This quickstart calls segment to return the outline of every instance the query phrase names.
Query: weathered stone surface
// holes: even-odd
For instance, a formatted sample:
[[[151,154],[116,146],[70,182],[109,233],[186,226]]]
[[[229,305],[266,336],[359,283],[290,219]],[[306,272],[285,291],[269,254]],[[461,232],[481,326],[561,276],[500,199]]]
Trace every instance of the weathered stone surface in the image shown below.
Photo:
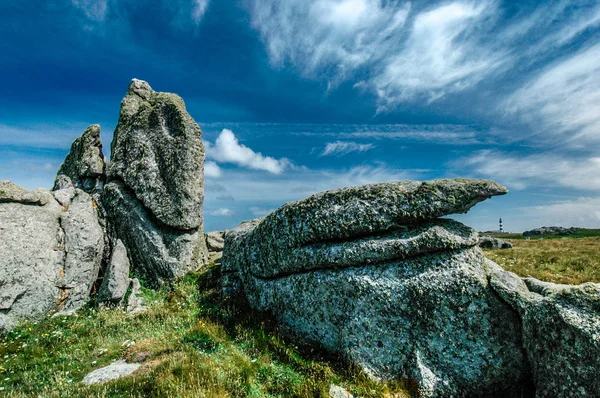
[[[121,304],[126,294],[130,284],[129,271],[130,273],[130,264],[125,246],[121,240],[117,240],[116,244],[111,255],[110,260],[104,275],[103,281],[98,293],[98,302],[106,304]]]
[[[96,281],[102,260],[104,240],[103,230],[99,224],[97,212],[90,195],[78,189],[67,210],[56,201],[50,191],[45,190],[27,191],[11,183],[2,183],[3,190],[0,194],[3,200],[0,204],[0,312],[12,320],[12,324],[23,319],[39,319],[56,310],[67,312],[75,311],[87,302],[92,285]]]
[[[115,181],[107,184],[104,191],[104,205],[115,225],[117,235],[123,242],[133,262],[134,268],[151,282],[159,283],[166,279],[184,275],[188,271],[196,269],[204,263],[197,264],[193,255],[195,247],[199,239],[200,233],[196,230],[182,231],[155,223],[152,216],[136,198],[133,193],[121,181]]]
[[[134,278],[131,282],[131,291],[128,300],[126,310],[129,312],[137,312],[144,309],[143,304],[143,299],[137,296],[141,293],[141,285],[138,279]]]
[[[85,376],[81,383],[88,385],[100,384],[126,377],[130,375],[140,368],[141,364],[137,363],[128,364],[124,359],[113,363],[105,367],[96,370]]]
[[[464,213],[477,203],[492,196],[507,193],[506,188],[488,180],[454,179],[424,182],[412,181],[401,181],[352,187],[323,192],[297,202],[288,203],[265,217],[248,238],[256,249],[253,260],[256,267],[265,267],[270,273],[293,272],[285,269],[285,263],[291,249],[310,249],[310,245],[334,240],[343,241],[353,238],[382,234],[416,222],[431,219],[453,213]],[[282,267],[282,270],[272,270],[271,267]]]
[[[58,282],[58,286],[65,292],[63,296],[62,311],[69,312],[75,311],[85,305],[89,297],[93,285],[97,279],[102,261],[104,249],[104,232],[99,222],[96,206],[90,195],[77,188],[77,193],[67,211],[61,215],[61,224],[64,231],[66,256],[62,276]]]
[[[37,319],[43,317],[55,309],[61,293],[56,285],[60,277],[65,254],[63,243],[64,236],[60,224],[61,207],[53,198],[49,191],[39,190],[29,192],[11,183],[3,182],[0,186],[0,235],[0,314],[4,314],[4,327],[12,326],[16,321],[24,319]]]
[[[123,100],[118,124],[113,138],[111,160],[108,170],[109,179],[121,179],[162,224],[181,229],[195,229],[202,225],[203,219],[202,205],[203,201],[203,165],[205,157],[200,128],[186,111],[183,100],[175,94],[154,92],[146,82],[135,79],[131,82],[126,96]]]
[[[207,246],[209,252],[222,252],[224,247],[224,232],[220,231],[213,231],[205,234]]]
[[[102,150],[102,144],[100,138],[100,125],[90,125],[82,135],[73,142],[71,149],[58,171],[54,189],[57,190],[61,189],[61,180],[66,176],[73,182],[74,186],[88,193],[92,193],[95,189],[100,188],[103,182],[106,162]]]
[[[217,262],[221,260],[224,246],[224,232],[220,231],[216,231],[205,234],[206,244],[209,258],[209,262]]]
[[[399,182],[344,189],[322,193],[302,201],[287,204],[264,218],[246,223],[226,233],[222,272],[226,278],[225,294],[232,294],[231,281],[240,280],[250,304],[256,309],[269,312],[303,343],[318,344],[360,366],[373,376],[385,378],[411,378],[419,382],[423,396],[519,395],[527,382],[529,367],[521,346],[520,322],[514,311],[493,292],[488,283],[486,259],[477,246],[478,236],[475,231],[455,221],[435,218],[453,212],[462,212],[489,196],[507,192],[504,188],[488,181],[462,180],[439,180],[430,182]]]
[[[483,235],[484,236],[479,236],[479,241],[478,245],[482,248],[495,249],[509,249],[513,247],[512,243],[505,241],[501,239]]]
[[[26,190],[10,181],[6,180],[0,180],[0,203],[16,203],[36,205],[44,206],[45,205],[52,201],[52,196],[47,190],[41,189],[30,191]]]
[[[597,374],[600,367],[600,284],[588,283],[576,286],[547,283],[531,278],[522,279],[512,273],[504,271],[496,266],[490,280],[491,284],[501,297],[519,312],[522,322],[524,347],[531,364],[537,397],[597,397],[600,390],[600,379]]]

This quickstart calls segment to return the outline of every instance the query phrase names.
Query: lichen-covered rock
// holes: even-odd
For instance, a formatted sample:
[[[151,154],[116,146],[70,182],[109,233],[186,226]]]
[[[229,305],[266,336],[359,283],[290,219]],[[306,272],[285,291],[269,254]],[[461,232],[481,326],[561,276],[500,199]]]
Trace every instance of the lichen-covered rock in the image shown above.
[[[489,180],[458,179],[448,179],[424,182],[412,181],[402,181],[351,187],[319,193],[300,201],[288,203],[265,217],[248,238],[256,249],[253,263],[267,268],[281,266],[282,259],[289,255],[291,249],[311,247],[308,245],[335,240],[344,241],[352,238],[382,234],[416,222],[433,219],[447,214],[464,213],[477,203],[492,196],[506,193],[507,189]]]
[[[112,144],[112,157],[108,169],[108,179],[102,201],[118,238],[122,240],[129,253],[133,269],[155,284],[198,268],[208,262],[208,253],[203,231],[203,165],[205,157],[200,128],[186,111],[182,99],[175,94],[154,92],[146,82],[134,78],[121,105],[121,112]]]
[[[105,158],[102,152],[102,145],[100,137],[100,125],[90,125],[82,135],[73,142],[71,149],[58,171],[54,189],[55,190],[61,189],[61,181],[64,177],[68,177],[73,183],[75,187],[80,189],[88,193],[92,193],[96,189],[101,189],[101,184],[103,183],[106,163]]]
[[[56,285],[61,275],[65,253],[63,245],[64,235],[60,225],[61,207],[53,198],[49,191],[39,190],[29,192],[11,183],[4,182],[0,184],[0,308],[4,321],[0,323],[0,327],[8,328],[23,319],[39,319],[56,309],[61,292]]]
[[[113,250],[103,278],[102,284],[98,293],[98,302],[106,304],[116,305],[121,304],[127,292],[130,282],[129,274],[130,270],[130,264],[126,248],[121,240],[118,240]]]
[[[61,215],[61,225],[64,232],[64,244],[66,256],[61,277],[58,281],[58,285],[63,291],[62,301],[60,305],[63,312],[72,312],[77,310],[87,303],[92,288],[98,277],[104,253],[104,232],[99,222],[97,207],[91,196],[78,188],[76,194],[67,211]]]
[[[151,282],[158,284],[167,279],[183,275],[189,271],[196,269],[205,263],[194,258],[195,246],[200,239],[198,230],[179,230],[155,223],[151,214],[136,198],[133,193],[121,181],[116,181],[106,184],[104,192],[104,206],[114,223],[117,235],[123,242],[129,253],[137,272],[143,275]]]
[[[485,235],[481,236],[480,234],[478,246],[482,248],[493,249],[509,249],[513,247],[512,243],[504,241],[504,240]]]
[[[501,297],[519,312],[522,322],[524,348],[531,364],[537,397],[597,397],[600,390],[600,379],[597,374],[600,367],[600,284],[588,283],[576,286],[547,283],[531,278],[522,279],[512,273],[503,271],[496,265],[490,279],[491,284]]]
[[[232,294],[237,279],[253,308],[271,313],[294,336],[305,343],[318,344],[360,366],[373,376],[385,378],[412,378],[420,383],[422,396],[509,396],[520,393],[527,383],[528,364],[521,348],[521,332],[519,318],[489,287],[485,258],[477,247],[478,237],[475,231],[455,221],[435,218],[453,212],[464,212],[476,203],[490,196],[505,193],[506,189],[492,182],[460,179],[425,182],[398,182],[343,189],[315,195],[305,200],[287,204],[264,218],[246,223],[226,233],[222,272],[226,278],[225,294]]]
[[[108,170],[109,179],[121,179],[161,223],[179,229],[195,229],[203,224],[203,165],[205,157],[200,128],[187,112],[183,100],[175,94],[155,92],[146,82],[135,79],[131,83],[126,96],[123,100],[118,124],[114,134],[112,145],[111,161]]]

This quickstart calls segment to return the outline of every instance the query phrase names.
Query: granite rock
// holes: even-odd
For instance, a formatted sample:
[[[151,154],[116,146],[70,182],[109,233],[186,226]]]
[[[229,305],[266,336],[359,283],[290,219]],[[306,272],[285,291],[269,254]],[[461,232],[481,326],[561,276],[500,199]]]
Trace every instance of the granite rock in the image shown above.
[[[106,160],[102,152],[102,145],[100,137],[100,125],[90,125],[82,135],[73,142],[71,149],[58,171],[55,183],[54,190],[61,190],[61,181],[66,177],[70,179],[75,187],[89,193],[101,188],[105,175]]]
[[[486,197],[506,193],[505,188],[489,181],[456,179],[425,182],[404,181],[349,188],[321,193],[304,200],[287,204],[262,219],[254,220],[226,233],[222,271],[225,278],[224,294],[234,294],[237,286],[255,309],[272,314],[290,334],[302,343],[319,345],[359,366],[372,376],[385,379],[409,378],[418,381],[423,396],[519,395],[525,387],[529,373],[527,360],[522,350],[520,320],[512,309],[497,296],[489,286],[485,257],[477,247],[478,235],[474,230],[455,221],[436,218],[454,212],[464,212]]]
[[[600,379],[597,374],[600,367],[600,284],[587,283],[576,286],[549,283],[530,278],[523,279],[494,265],[490,282],[497,293],[518,312],[522,321],[523,344],[532,368],[537,397],[596,397],[600,389]]]
[[[122,102],[119,120],[111,147],[112,151],[108,172],[109,179],[118,179],[123,181],[157,220],[168,226],[184,230],[196,229],[203,224],[203,166],[205,157],[200,128],[187,112],[183,101],[177,94],[154,92],[147,82],[135,79],[131,82],[126,96]]]

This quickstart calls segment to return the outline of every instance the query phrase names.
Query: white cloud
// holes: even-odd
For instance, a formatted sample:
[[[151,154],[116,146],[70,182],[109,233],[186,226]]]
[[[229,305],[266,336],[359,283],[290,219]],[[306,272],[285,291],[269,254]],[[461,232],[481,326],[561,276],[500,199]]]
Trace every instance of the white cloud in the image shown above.
[[[220,177],[222,173],[220,168],[216,162],[212,161],[206,161],[204,165],[204,174],[206,178],[216,178]]]
[[[480,44],[480,31],[488,29],[496,10],[493,0],[475,3],[460,1],[445,3],[424,11],[413,11],[411,20],[411,3],[396,0],[383,2],[379,0],[292,0],[284,2],[277,0],[253,0],[251,10],[253,27],[258,30],[273,64],[281,67],[288,61],[308,77],[325,77],[334,85],[341,80],[356,78],[361,70],[368,69],[371,79],[357,83],[357,87],[373,90],[379,98],[381,110],[421,95],[432,102],[448,93],[462,90],[473,85],[489,74],[507,60],[507,56],[494,48],[493,43]]]
[[[526,122],[531,123],[534,129],[543,134],[540,139],[554,139],[567,140],[573,146],[583,146],[591,142],[596,143],[600,141],[600,77],[600,44],[597,44],[558,62],[545,69],[530,82],[513,94],[506,102],[504,106],[507,112],[518,115]]]
[[[374,86],[379,97],[383,101],[380,106],[382,109],[410,99],[416,96],[425,96],[429,101],[433,101],[451,92],[460,91],[476,84],[506,61],[506,55],[499,51],[494,52],[491,44],[484,46],[478,42],[478,37],[485,26],[489,24],[495,10],[492,2],[483,1],[477,4],[458,2],[449,3],[419,14],[415,17],[411,32],[403,48],[391,57],[384,59],[383,72],[374,79]]]
[[[529,223],[531,225],[541,226],[540,222],[547,226],[556,226],[593,228],[597,228],[600,224],[600,198],[596,197],[583,197],[575,200],[565,201],[555,203],[547,205],[526,207],[518,210],[529,219],[536,220]]]
[[[103,21],[106,16],[108,7],[107,0],[71,0],[72,4],[76,7],[83,11],[87,18],[96,21]]]
[[[208,213],[212,216],[219,217],[230,217],[234,215],[234,212],[231,210],[227,208],[220,208]]]
[[[355,152],[365,152],[370,150],[376,147],[372,144],[359,144],[355,142],[349,142],[338,141],[332,142],[326,144],[325,148],[320,156],[337,155],[344,155]]]
[[[263,155],[254,151],[246,146],[240,143],[231,130],[223,129],[214,145],[207,142],[205,144],[207,157],[218,162],[235,164],[239,166],[257,170],[263,170],[275,174],[280,174],[287,168],[291,166],[291,162],[286,158],[278,159]]]
[[[210,0],[193,0],[192,17],[193,20],[197,23],[199,23],[204,15],[207,9],[210,2]]]
[[[524,189],[531,186],[556,186],[582,190],[600,190],[600,157],[593,157],[572,159],[554,154],[544,154],[524,156],[486,150],[480,151],[469,157],[461,159],[453,163],[454,167],[469,168],[473,174],[492,178],[514,189]]]

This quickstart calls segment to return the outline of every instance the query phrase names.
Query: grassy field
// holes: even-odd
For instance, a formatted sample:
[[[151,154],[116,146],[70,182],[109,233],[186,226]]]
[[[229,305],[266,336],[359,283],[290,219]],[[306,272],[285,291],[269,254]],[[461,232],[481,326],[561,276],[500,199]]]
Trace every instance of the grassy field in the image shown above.
[[[505,239],[513,244],[513,248],[505,250],[484,250],[486,256],[506,269],[524,277],[531,276],[538,279],[555,283],[578,284],[586,282],[593,282],[600,283],[600,236],[587,236],[581,237],[556,237],[541,239]]]
[[[334,383],[361,397],[409,397],[407,385],[376,384],[357,370],[333,364],[340,363],[308,348],[296,347],[283,339],[274,324],[248,308],[245,303],[226,301],[218,294],[218,268],[212,267],[201,273],[190,275],[157,292],[144,291],[151,310],[131,316],[121,311],[101,309],[85,309],[77,316],[49,318],[37,324],[24,325],[0,337],[0,396],[13,397],[287,397],[327,397],[330,384]],[[121,358],[132,358],[144,351],[151,356],[135,376],[100,386],[86,387],[79,383],[87,373]]]

